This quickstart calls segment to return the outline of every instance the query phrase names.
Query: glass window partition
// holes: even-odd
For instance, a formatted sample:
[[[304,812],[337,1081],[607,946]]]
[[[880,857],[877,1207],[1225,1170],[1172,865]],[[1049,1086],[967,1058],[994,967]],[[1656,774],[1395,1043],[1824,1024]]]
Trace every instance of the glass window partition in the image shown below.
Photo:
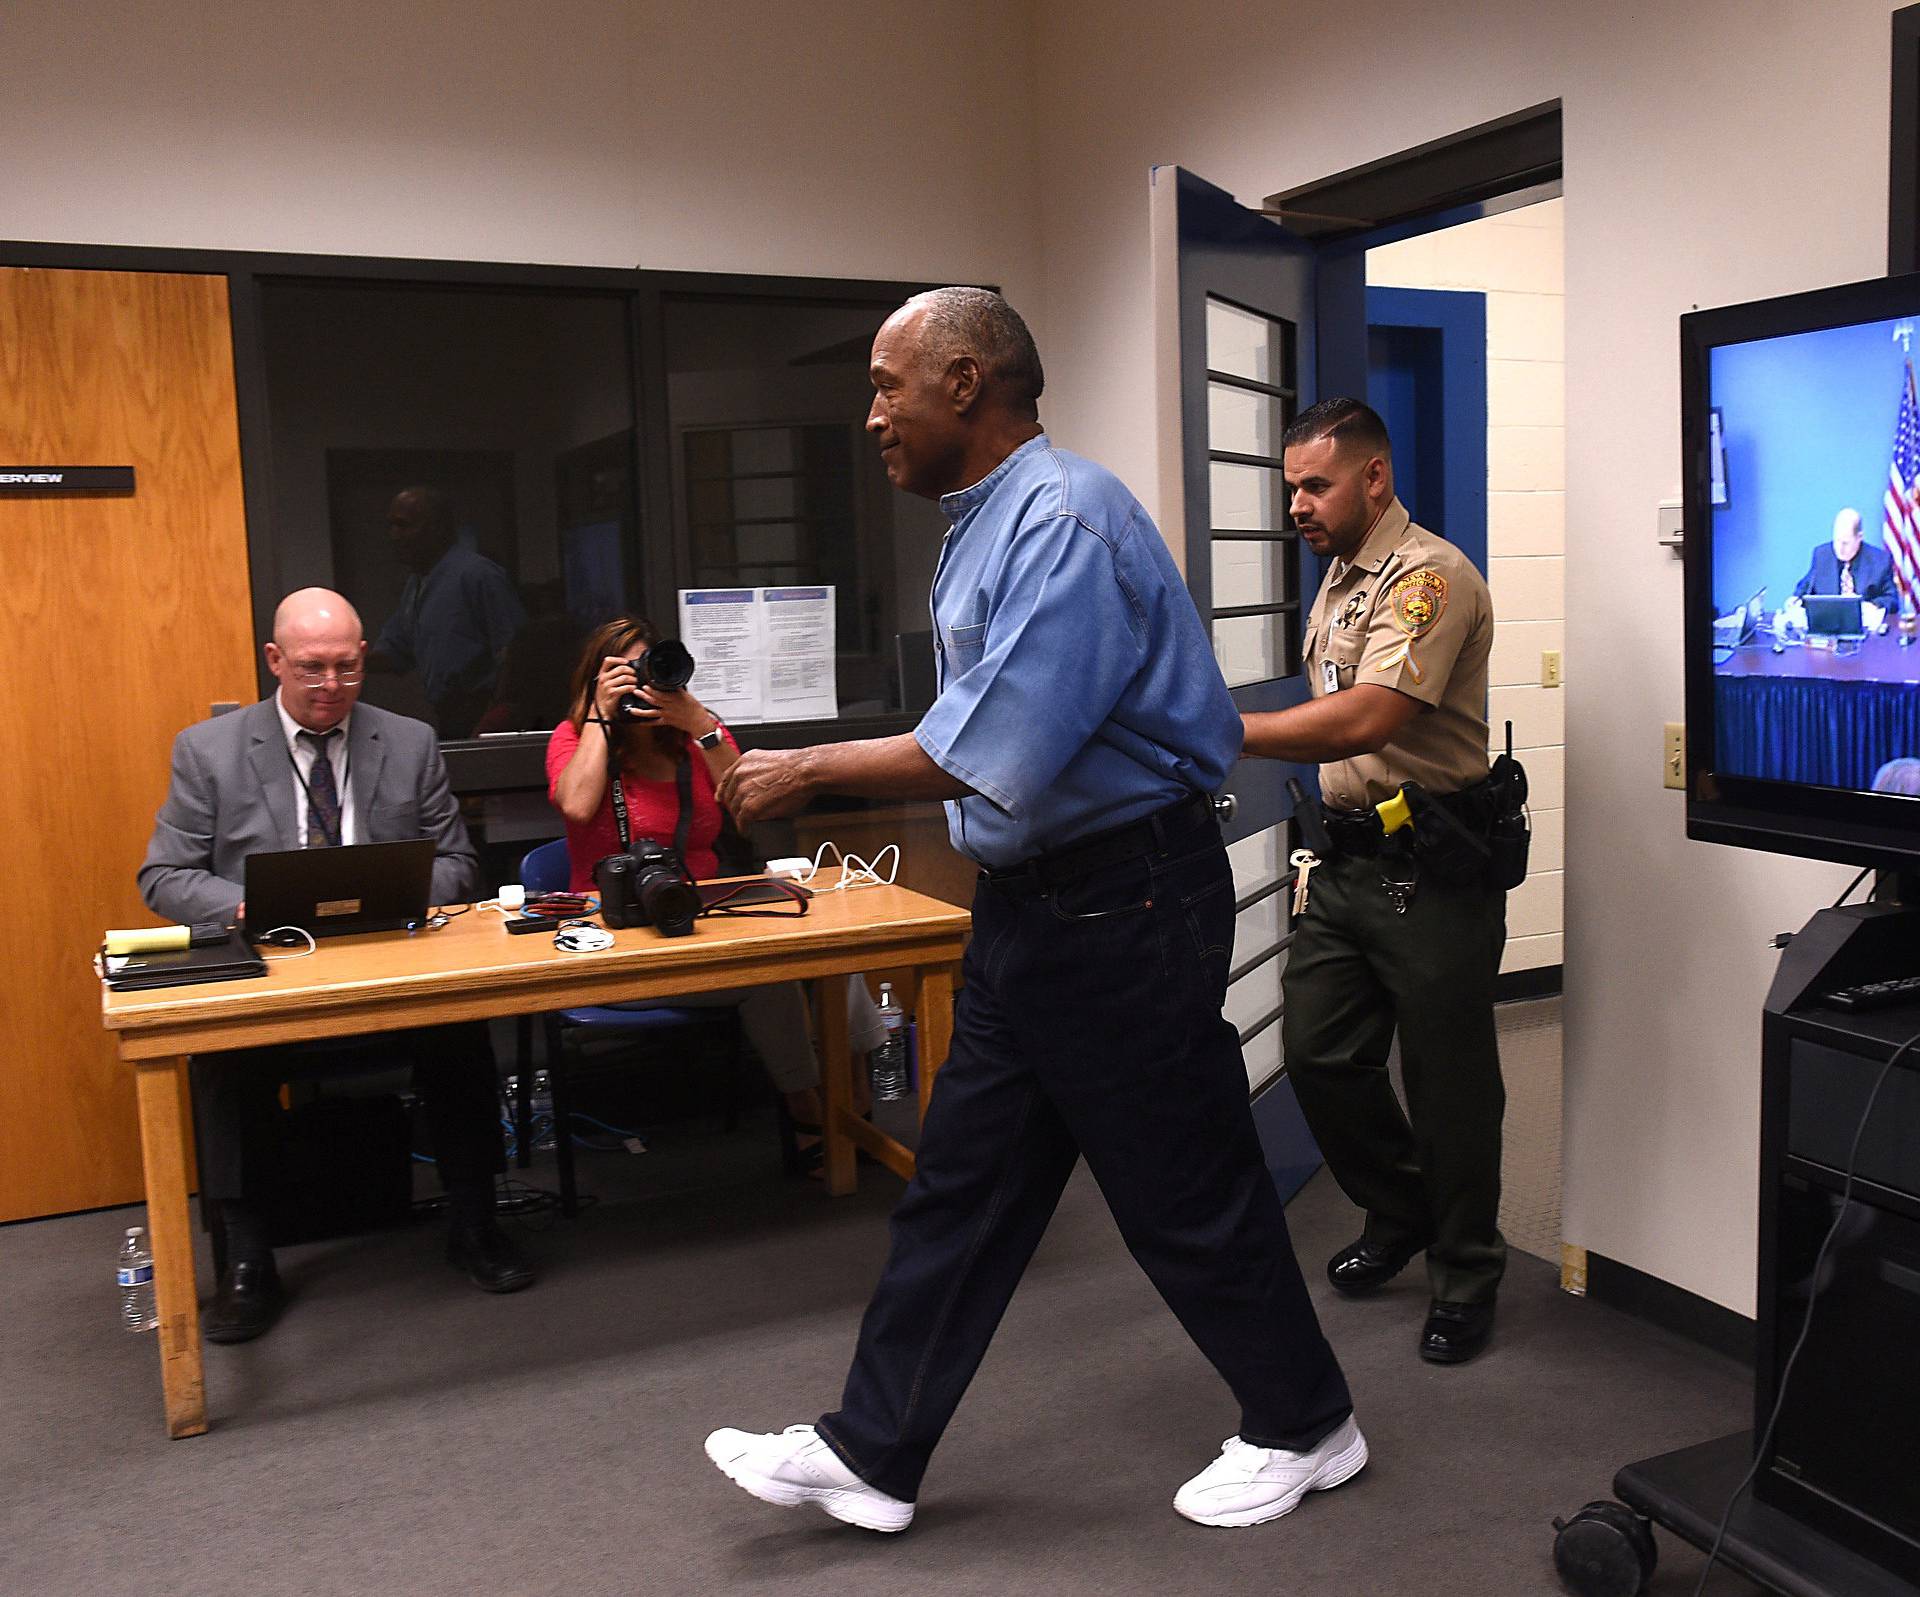
[[[933,669],[928,599],[945,523],[935,504],[901,494],[890,485],[864,425],[873,398],[867,368],[873,337],[900,299],[892,294],[843,299],[757,294],[668,293],[662,303],[673,517],[681,586],[703,588],[825,587],[833,592],[833,719],[848,721],[902,714],[926,707]],[[760,720],[782,719],[773,706]]]
[[[552,729],[566,709],[568,681],[587,631],[617,611],[642,603],[629,296],[613,292],[262,278],[258,314],[271,447],[271,522],[264,535],[274,595],[312,584],[338,589],[359,609],[371,648],[363,700],[430,722],[444,741]]]

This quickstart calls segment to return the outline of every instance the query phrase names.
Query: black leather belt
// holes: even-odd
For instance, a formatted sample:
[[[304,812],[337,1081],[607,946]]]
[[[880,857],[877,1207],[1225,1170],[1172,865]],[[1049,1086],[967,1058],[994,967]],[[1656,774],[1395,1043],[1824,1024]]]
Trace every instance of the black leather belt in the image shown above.
[[[1218,831],[1211,795],[1198,792],[1147,816],[1037,856],[1013,866],[982,870],[982,879],[1007,888],[1044,891],[1084,877],[1116,863],[1160,852],[1187,837],[1208,828]]]
[[[1379,853],[1387,838],[1376,809],[1369,807],[1348,810],[1328,807],[1323,810],[1323,819],[1330,839],[1339,853],[1368,857]],[[1451,794],[1431,796],[1471,830],[1484,835],[1488,821],[1489,783],[1484,781]]]

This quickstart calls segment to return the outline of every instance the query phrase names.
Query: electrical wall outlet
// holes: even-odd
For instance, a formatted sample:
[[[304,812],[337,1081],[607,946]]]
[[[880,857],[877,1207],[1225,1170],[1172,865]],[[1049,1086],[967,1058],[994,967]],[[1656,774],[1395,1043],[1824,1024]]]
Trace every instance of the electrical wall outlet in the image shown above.
[[[1562,684],[1562,651],[1555,649],[1542,651],[1540,685],[1546,688],[1559,688]]]
[[[1561,1280],[1562,1290],[1577,1296],[1586,1296],[1588,1287],[1588,1254],[1584,1247],[1563,1242],[1562,1251]]]
[[[1686,783],[1686,756],[1685,727],[1683,723],[1665,723],[1663,762],[1663,785],[1670,789],[1684,790]]]

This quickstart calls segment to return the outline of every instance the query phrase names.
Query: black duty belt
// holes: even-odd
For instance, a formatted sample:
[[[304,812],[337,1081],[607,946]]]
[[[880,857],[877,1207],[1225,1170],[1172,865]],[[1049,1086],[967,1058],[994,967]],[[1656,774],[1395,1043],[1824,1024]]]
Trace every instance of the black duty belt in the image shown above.
[[[1330,840],[1338,853],[1369,857],[1379,853],[1387,838],[1375,808],[1341,809],[1326,807],[1322,814]],[[1484,837],[1488,826],[1492,796],[1488,782],[1483,781],[1453,794],[1430,795],[1470,830]]]
[[[1154,813],[1011,866],[983,870],[980,878],[1002,887],[1040,892],[1086,877],[1113,864],[1158,853],[1195,834],[1218,828],[1210,795],[1196,793]]]

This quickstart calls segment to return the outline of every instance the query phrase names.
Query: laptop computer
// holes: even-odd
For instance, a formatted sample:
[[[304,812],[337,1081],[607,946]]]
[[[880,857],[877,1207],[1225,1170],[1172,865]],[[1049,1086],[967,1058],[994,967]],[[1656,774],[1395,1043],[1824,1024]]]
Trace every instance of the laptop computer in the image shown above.
[[[245,861],[245,933],[251,941],[282,927],[297,927],[316,937],[393,930],[424,918],[429,909],[435,846],[433,839],[420,839],[252,854]]]
[[[1806,616],[1809,635],[1851,639],[1863,639],[1865,632],[1862,617],[1862,599],[1858,596],[1806,594],[1802,601]]]

